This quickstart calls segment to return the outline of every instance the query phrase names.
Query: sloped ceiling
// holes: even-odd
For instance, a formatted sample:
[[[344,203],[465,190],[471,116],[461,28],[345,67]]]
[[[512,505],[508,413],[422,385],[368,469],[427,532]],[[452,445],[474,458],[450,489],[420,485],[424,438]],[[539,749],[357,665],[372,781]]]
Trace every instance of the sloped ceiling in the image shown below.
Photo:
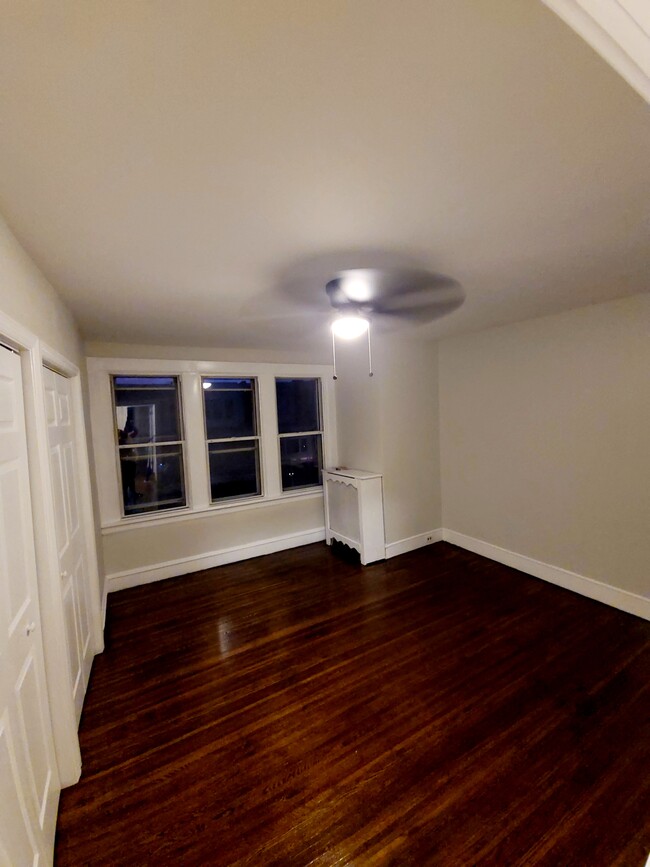
[[[325,344],[327,304],[321,281],[332,268],[410,261],[458,278],[466,289],[467,303],[449,317],[412,331],[417,338],[457,333],[649,290],[650,119],[644,100],[539,0],[143,0],[4,0],[0,14],[0,208],[20,240],[73,309],[86,339],[135,343],[284,348]]]

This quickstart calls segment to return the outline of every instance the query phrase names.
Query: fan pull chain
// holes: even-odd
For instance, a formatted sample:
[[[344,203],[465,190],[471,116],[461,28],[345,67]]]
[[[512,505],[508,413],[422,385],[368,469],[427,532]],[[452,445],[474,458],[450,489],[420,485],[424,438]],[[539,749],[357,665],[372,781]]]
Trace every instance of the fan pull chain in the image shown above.
[[[372,367],[372,355],[371,342],[370,323],[368,323],[367,333],[368,349],[369,377],[373,377],[374,375]],[[337,381],[338,377],[336,367],[336,336],[332,330],[332,346],[333,368],[333,380]]]

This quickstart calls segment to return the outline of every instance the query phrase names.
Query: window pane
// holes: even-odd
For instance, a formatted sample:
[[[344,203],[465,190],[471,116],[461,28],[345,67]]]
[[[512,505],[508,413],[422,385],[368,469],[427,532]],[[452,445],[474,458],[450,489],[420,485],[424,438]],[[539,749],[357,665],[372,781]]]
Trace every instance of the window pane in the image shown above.
[[[207,439],[256,436],[257,432],[255,405],[255,380],[234,378],[209,378],[202,378],[204,398]]]
[[[319,403],[319,379],[276,379],[276,391],[279,434],[321,430]]]
[[[181,507],[186,505],[184,485],[183,458],[182,447],[178,445],[166,446],[149,445],[141,447],[119,449],[119,453],[124,511],[127,515]]]
[[[144,443],[177,441],[183,438],[179,411],[178,384],[176,377],[134,377],[118,376],[113,379],[116,422],[119,445],[128,445]]]
[[[280,439],[282,482],[283,490],[302,487],[321,485],[322,453],[321,434],[296,437],[284,437]]]
[[[257,440],[242,440],[231,443],[211,443],[208,447],[212,501],[236,497],[260,495],[259,470],[259,448]]]

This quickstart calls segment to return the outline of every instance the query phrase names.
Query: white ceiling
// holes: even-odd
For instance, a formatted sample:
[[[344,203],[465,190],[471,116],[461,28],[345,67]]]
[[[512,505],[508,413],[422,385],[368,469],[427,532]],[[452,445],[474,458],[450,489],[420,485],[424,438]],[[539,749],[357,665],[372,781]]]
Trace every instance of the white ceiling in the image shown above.
[[[456,333],[649,290],[650,119],[645,102],[540,0],[125,0],[3,0],[0,15],[0,208],[21,241],[71,306],[87,339],[152,344],[288,348],[322,345],[327,336],[321,311],[328,309],[321,281],[339,267],[410,261],[458,278],[468,294],[465,305],[447,318],[415,330],[417,337]]]

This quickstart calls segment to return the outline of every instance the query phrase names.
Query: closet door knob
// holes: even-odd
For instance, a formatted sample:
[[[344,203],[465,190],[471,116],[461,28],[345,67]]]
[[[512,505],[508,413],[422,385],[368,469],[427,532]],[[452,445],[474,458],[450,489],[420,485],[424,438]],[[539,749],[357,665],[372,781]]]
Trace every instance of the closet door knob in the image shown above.
[[[28,636],[30,636],[32,632],[36,629],[36,625],[34,621],[32,621],[26,625],[26,629],[25,629],[27,637]]]
[[[62,570],[60,574],[61,579],[65,579],[68,577],[68,573],[66,570]]]

